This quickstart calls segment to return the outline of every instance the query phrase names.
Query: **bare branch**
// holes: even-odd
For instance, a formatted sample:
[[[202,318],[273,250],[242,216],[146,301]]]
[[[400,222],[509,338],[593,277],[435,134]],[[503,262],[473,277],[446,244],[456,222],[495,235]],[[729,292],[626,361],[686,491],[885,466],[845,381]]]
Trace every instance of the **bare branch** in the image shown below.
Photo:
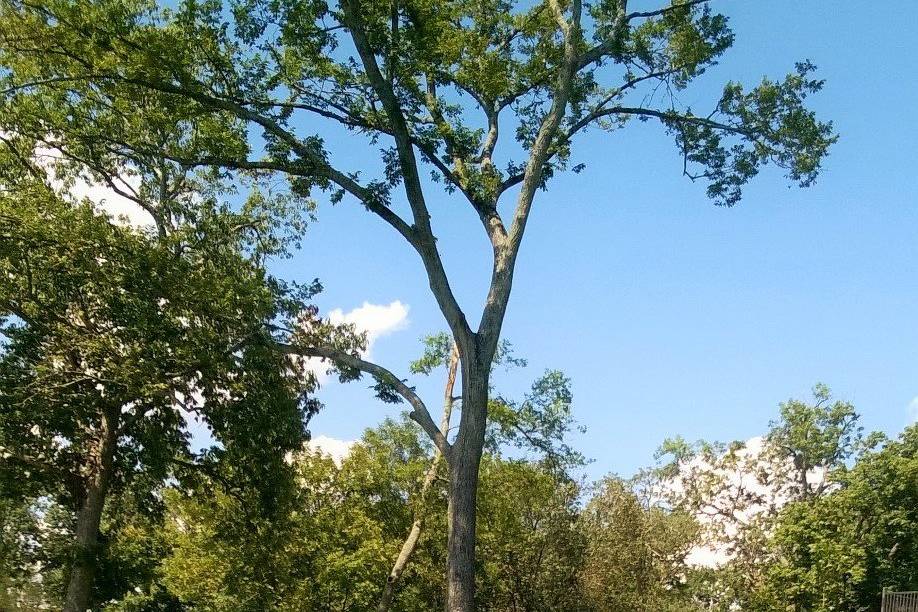
[[[436,425],[423,401],[412,388],[407,385],[390,371],[382,366],[369,362],[347,352],[327,347],[310,347],[282,344],[277,347],[286,354],[322,358],[370,374],[380,381],[392,386],[394,390],[412,406],[410,417],[421,426],[442,454],[449,459],[451,447],[444,434]]]
[[[556,0],[551,0],[556,20],[564,33],[564,62],[554,90],[551,107],[544,118],[530,150],[512,223],[505,242],[496,252],[488,296],[478,332],[486,344],[484,355],[489,359],[496,347],[511,288],[514,266],[537,188],[541,184],[545,163],[549,156],[556,131],[565,115],[574,77],[578,68],[577,50],[581,39],[581,0],[573,0],[571,7],[571,18],[568,22]]]

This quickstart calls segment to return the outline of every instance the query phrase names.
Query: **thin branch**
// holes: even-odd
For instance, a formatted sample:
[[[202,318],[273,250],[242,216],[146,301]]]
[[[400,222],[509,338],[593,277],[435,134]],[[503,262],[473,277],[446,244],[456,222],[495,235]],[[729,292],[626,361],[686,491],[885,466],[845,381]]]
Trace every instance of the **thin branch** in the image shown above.
[[[31,159],[26,158],[18,151],[13,143],[9,141],[1,131],[0,133],[0,140],[21,165],[25,168],[32,177],[42,183],[43,185],[48,186],[46,173],[36,166]]]
[[[595,106],[593,111],[569,127],[558,139],[546,161],[554,156],[560,146],[570,141],[572,137],[597,119],[604,115],[600,114],[606,109],[606,105],[621,95],[626,91],[635,87],[642,82],[654,78],[663,78],[683,69],[679,66],[659,71],[651,72],[628,81],[613,90]],[[506,177],[497,190],[498,197],[509,189],[521,183],[525,175],[523,171]]]
[[[650,18],[658,16],[661,16],[674,11],[692,7],[709,2],[711,0],[686,0],[686,1],[656,10],[645,12],[635,12],[629,13],[626,17],[626,21],[631,21],[640,18]]]
[[[595,114],[593,119],[610,115],[632,115],[652,117],[657,118],[664,122],[685,123],[702,126],[748,137],[754,137],[755,133],[751,130],[732,125],[714,121],[708,118],[689,115],[683,115],[670,111],[663,111],[638,107],[610,107]]]
[[[402,575],[416,548],[423,527],[424,517],[424,508],[418,508],[412,527],[388,576],[376,612],[387,612],[390,608],[395,594],[395,590]],[[444,390],[444,401],[443,414],[441,419],[440,430],[444,436],[448,433],[452,411],[455,400],[452,394],[455,385],[459,358],[458,349],[454,342],[447,367],[447,379]],[[441,453],[437,449],[425,475],[419,495],[423,501],[438,475]]]
[[[390,371],[382,366],[369,362],[347,352],[327,347],[310,347],[281,344],[277,347],[286,354],[322,358],[370,374],[380,381],[392,386],[394,390],[412,406],[410,417],[421,426],[442,454],[449,459],[451,447],[445,436],[436,425],[423,401],[412,388],[407,385]]]

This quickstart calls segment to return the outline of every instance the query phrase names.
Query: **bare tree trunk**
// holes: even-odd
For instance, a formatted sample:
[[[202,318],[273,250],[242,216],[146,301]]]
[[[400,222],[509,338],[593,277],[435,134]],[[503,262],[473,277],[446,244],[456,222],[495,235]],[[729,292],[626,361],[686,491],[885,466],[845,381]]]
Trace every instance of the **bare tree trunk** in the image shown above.
[[[476,532],[476,503],[480,462],[483,450],[487,413],[489,365],[483,366],[474,357],[463,360],[462,376],[463,399],[460,430],[451,452],[448,515],[447,582],[447,612],[475,612],[475,554]]]
[[[386,612],[390,609],[398,583],[416,548],[424,522],[423,510],[419,510],[406,539],[388,577],[377,608],[377,612]],[[447,370],[447,378],[444,391],[443,415],[441,421],[440,429],[445,437],[448,433],[454,401],[453,395],[458,365],[458,348],[454,345],[449,358]],[[423,502],[436,477],[442,455],[439,449],[435,449],[433,458],[424,478],[419,495]]]
[[[108,415],[103,417],[96,447],[88,459],[88,473],[85,495],[77,515],[75,538],[76,549],[63,608],[64,612],[83,612],[87,610],[97,562],[96,556],[101,518],[111,478],[114,453],[117,442],[117,429],[113,418]]]

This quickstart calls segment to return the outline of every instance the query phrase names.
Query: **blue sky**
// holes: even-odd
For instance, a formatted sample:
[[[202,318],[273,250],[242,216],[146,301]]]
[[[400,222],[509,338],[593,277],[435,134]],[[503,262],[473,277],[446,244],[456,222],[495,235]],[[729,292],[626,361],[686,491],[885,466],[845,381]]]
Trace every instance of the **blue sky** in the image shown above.
[[[805,396],[816,381],[828,383],[839,397],[855,402],[866,427],[896,433],[912,420],[918,394],[918,200],[918,126],[912,106],[918,90],[918,3],[886,1],[881,11],[865,11],[861,2],[715,0],[712,6],[730,16],[737,43],[720,64],[681,97],[685,103],[703,105],[729,78],[753,85],[763,76],[782,77],[799,60],[811,58],[828,85],[811,103],[823,118],[834,120],[840,137],[817,184],[809,190],[792,189],[777,170],[764,171],[746,191],[743,203],[732,209],[716,208],[705,198],[704,187],[681,177],[681,162],[672,142],[655,123],[636,123],[613,135],[594,131],[577,141],[575,161],[588,164],[582,175],[563,174],[538,196],[519,264],[504,334],[531,363],[526,370],[498,376],[498,388],[518,394],[545,368],[562,368],[573,380],[576,418],[589,430],[575,442],[594,461],[589,472],[594,478],[611,471],[627,474],[652,461],[652,451],[665,437],[680,434],[689,438],[744,439],[762,433],[783,399]],[[335,206],[323,205],[299,253],[274,267],[279,276],[303,280],[319,277],[327,288],[318,301],[325,310],[399,301],[410,308],[406,325],[375,342],[372,358],[407,377],[407,362],[419,353],[418,336],[444,327],[416,257],[394,232],[347,200]],[[476,322],[489,276],[488,247],[472,211],[458,201],[431,191],[430,201],[439,243],[462,304]],[[327,384],[320,394],[328,406],[312,423],[313,434],[350,440],[398,409],[375,402],[364,381],[345,386]],[[327,143],[335,161],[354,167],[373,164],[374,150],[334,136]],[[416,381],[436,408],[442,380]]]

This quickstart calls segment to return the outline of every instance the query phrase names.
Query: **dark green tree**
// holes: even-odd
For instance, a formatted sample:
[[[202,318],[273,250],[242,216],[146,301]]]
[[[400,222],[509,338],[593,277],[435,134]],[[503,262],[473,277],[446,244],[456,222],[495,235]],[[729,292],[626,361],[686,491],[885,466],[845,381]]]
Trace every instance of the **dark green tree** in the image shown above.
[[[0,332],[5,340],[0,351],[0,493],[5,500],[27,500],[45,496],[74,511],[64,610],[81,611],[88,607],[100,555],[100,530],[108,497],[132,488],[148,494],[158,488],[183,457],[191,466],[186,414],[199,414],[224,444],[224,453],[235,453],[240,447],[297,448],[305,436],[305,422],[317,404],[304,396],[311,381],[293,373],[287,356],[277,350],[276,323],[298,315],[313,287],[294,292],[267,276],[259,260],[277,249],[271,217],[261,217],[249,204],[235,212],[195,186],[187,177],[165,182],[176,189],[159,201],[143,182],[134,194],[157,221],[148,232],[117,223],[93,202],[66,197],[55,185],[50,170],[35,161],[35,142],[17,134],[0,143],[3,165],[0,190]],[[284,401],[252,402],[258,393],[286,393]]]
[[[586,600],[591,610],[617,612],[634,611],[685,611],[695,609],[685,582],[686,558],[692,547],[699,543],[700,527],[694,516],[683,509],[672,509],[656,500],[642,496],[633,483],[614,477],[608,477],[599,484],[598,489],[587,505],[583,514],[584,532],[587,545],[584,563],[580,575]]]
[[[353,199],[400,236],[417,255],[459,351],[463,409],[455,438],[444,437],[419,397],[389,371],[334,348],[301,342],[292,351],[333,359],[340,367],[371,373],[412,404],[412,413],[446,458],[451,481],[448,562],[449,610],[474,610],[475,501],[488,417],[490,367],[499,343],[518,255],[537,191],[564,168],[583,169],[572,150],[576,138],[592,128],[615,131],[633,119],[658,121],[675,142],[684,175],[706,183],[708,194],[717,204],[737,204],[743,186],[768,162],[784,168],[792,181],[810,186],[834,138],[830,124],[820,122],[805,106],[806,97],[822,88],[809,62],[801,62],[789,76],[748,87],[731,81],[703,110],[683,107],[675,97],[727,51],[734,40],[726,17],[710,9],[706,0],[675,0],[656,8],[632,9],[625,0],[603,0],[586,6],[579,0],[554,0],[516,4],[507,1],[425,0],[380,1],[188,0],[160,5],[148,0],[3,0],[0,16],[0,115],[6,129],[48,140],[101,175],[111,177],[136,157],[158,156],[178,168],[203,168],[233,176],[284,177],[294,198],[326,190],[333,201]],[[480,221],[493,255],[489,292],[481,311],[470,317],[457,301],[439,249],[428,203],[432,190],[444,190],[465,201]],[[378,168],[345,167],[335,153],[356,143],[380,147]],[[183,128],[183,139],[163,140],[162,129]],[[353,139],[339,138],[333,127],[349,130]]]

